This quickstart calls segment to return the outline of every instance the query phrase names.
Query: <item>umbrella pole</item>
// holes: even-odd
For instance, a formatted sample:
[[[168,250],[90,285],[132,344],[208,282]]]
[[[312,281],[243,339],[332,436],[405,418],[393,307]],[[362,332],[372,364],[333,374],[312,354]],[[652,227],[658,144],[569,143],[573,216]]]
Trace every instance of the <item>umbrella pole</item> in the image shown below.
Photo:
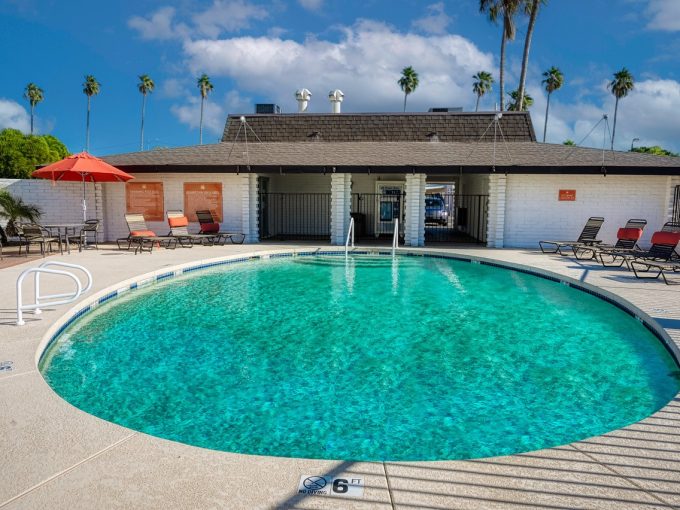
[[[86,209],[87,211],[86,198],[86,187],[85,176],[86,175],[82,174],[83,192],[83,199],[82,203],[83,217],[83,222],[85,222],[87,218],[87,214]]]

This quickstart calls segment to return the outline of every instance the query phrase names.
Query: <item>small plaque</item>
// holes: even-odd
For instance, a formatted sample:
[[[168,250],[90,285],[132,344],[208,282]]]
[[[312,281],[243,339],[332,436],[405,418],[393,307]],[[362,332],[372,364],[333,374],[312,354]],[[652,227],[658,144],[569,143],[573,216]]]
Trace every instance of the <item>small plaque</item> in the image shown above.
[[[298,487],[298,494],[321,496],[328,496],[358,498],[363,498],[364,494],[364,478],[360,476],[334,477],[315,475],[302,475]]]
[[[565,190],[561,189],[560,191],[559,189],[559,201],[575,201],[576,199],[576,190]]]

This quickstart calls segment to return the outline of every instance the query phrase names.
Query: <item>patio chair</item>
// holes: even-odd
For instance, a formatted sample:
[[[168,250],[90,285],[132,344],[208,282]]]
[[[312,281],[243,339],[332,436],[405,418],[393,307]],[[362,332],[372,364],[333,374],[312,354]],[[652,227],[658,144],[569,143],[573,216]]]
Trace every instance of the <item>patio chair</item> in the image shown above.
[[[52,246],[55,242],[59,246],[59,253],[63,255],[62,240],[61,236],[54,236],[45,228],[37,224],[25,224],[21,226],[22,232],[22,237],[26,245],[26,254],[28,255],[31,244],[38,244],[40,247],[41,254],[44,258],[47,251],[52,252]]]
[[[222,239],[222,244],[226,244],[226,240],[230,240],[234,244],[243,244],[245,237],[245,233],[240,233],[221,231],[220,226],[210,210],[202,210],[196,211],[196,215],[200,224],[202,234],[213,235],[218,235],[218,242]]]
[[[676,274],[680,273],[680,261],[658,262],[640,259],[642,260],[632,260],[630,263],[630,267],[634,273],[636,278],[641,279],[657,279],[662,276],[665,285],[673,285],[680,284],[680,280],[674,279],[672,280],[668,278],[668,274]]]
[[[621,267],[624,263],[628,264],[628,261],[636,257],[623,257],[627,253],[633,255],[646,253],[646,250],[634,249],[625,250],[615,249],[609,249],[604,247],[596,253],[596,258],[606,267]],[[652,237],[652,246],[650,249],[654,248],[655,252],[660,252],[662,256],[668,248],[663,246],[659,248],[654,247],[654,241],[661,238],[653,236],[659,233],[680,233],[680,223],[672,221],[665,223],[662,227],[661,231],[656,232]],[[671,257],[676,257],[675,246],[670,251]]]
[[[19,223],[15,223],[14,226],[17,236],[8,236],[1,224],[0,227],[0,258],[2,258],[3,248],[7,248],[17,246],[19,247],[19,255],[21,255],[22,250],[23,246],[27,246],[27,242],[23,239],[22,234],[21,226]],[[3,238],[5,238],[5,242],[1,242]]]
[[[605,219],[601,217],[590,217],[586,223],[581,233],[576,241],[561,241],[547,240],[539,241],[539,246],[542,252],[551,254],[556,253],[563,256],[569,255],[561,252],[562,248],[578,246],[593,246],[602,242],[596,238]],[[553,250],[548,249],[543,245],[550,245],[555,246]]]
[[[214,245],[219,238],[218,235],[201,233],[193,234],[189,233],[188,228],[189,221],[182,211],[168,211],[167,214],[168,223],[170,228],[169,236],[177,238],[181,246],[189,248],[193,246],[195,241],[196,243]]]
[[[135,248],[135,254],[145,251],[152,252],[154,246],[162,246],[168,249],[174,249],[177,245],[177,238],[165,236],[158,236],[151,230],[147,226],[143,214],[125,214],[125,218],[130,234],[125,238],[119,238],[116,242],[120,250],[124,249],[129,250],[134,244]],[[127,243],[127,247],[123,248],[120,243]]]
[[[79,232],[67,236],[69,243],[74,243],[78,244],[79,252],[82,252],[83,246],[94,246],[98,251],[98,234],[100,223],[99,219],[91,219],[85,221]]]
[[[603,250],[598,253],[600,261],[603,266],[615,267],[620,267],[625,263],[628,268],[632,270],[631,264],[633,261],[644,262],[667,262],[679,256],[675,250],[680,238],[680,229],[673,231],[658,231],[653,234],[651,240],[652,246],[647,250],[631,250],[625,251]],[[611,257],[611,260],[605,261],[605,257]]]
[[[574,245],[572,248],[575,257],[580,260],[592,259],[597,261],[597,252],[605,250],[625,251],[639,249],[637,243],[641,237],[644,229],[647,223],[646,219],[629,219],[623,228],[619,228],[617,232],[617,242],[613,245],[608,245],[600,244],[588,246],[589,245]]]

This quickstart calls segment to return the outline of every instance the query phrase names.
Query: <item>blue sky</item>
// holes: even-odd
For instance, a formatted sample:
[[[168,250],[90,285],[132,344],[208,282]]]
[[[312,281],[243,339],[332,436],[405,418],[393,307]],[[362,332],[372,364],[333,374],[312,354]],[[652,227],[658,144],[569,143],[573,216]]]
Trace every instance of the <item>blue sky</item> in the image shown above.
[[[37,107],[37,131],[57,135],[75,152],[84,147],[86,98],[81,88],[84,74],[94,74],[103,86],[92,102],[91,153],[105,154],[138,150],[141,98],[136,86],[138,74],[150,74],[157,88],[148,100],[145,137],[148,147],[190,145],[198,142],[199,95],[194,81],[205,71],[216,85],[206,111],[204,142],[218,141],[227,113],[253,112],[255,102],[276,102],[288,113],[296,110],[294,91],[304,86],[313,92],[310,111],[329,112],[328,91],[339,87],[345,94],[343,111],[401,111],[403,96],[396,83],[401,69],[410,64],[420,73],[420,86],[408,99],[408,111],[426,111],[429,106],[459,106],[473,110],[472,74],[485,69],[497,76],[500,30],[478,13],[478,1],[354,0],[225,0],[168,2],[149,0],[92,3],[73,0],[4,0],[0,5],[0,56],[4,70],[0,86],[0,126],[28,130],[28,105],[21,95],[26,84],[33,81],[45,90],[45,101]],[[680,152],[680,0],[550,0],[538,18],[532,47],[528,86],[536,104],[530,109],[538,137],[542,137],[545,105],[540,73],[555,64],[565,73],[565,87],[553,95],[547,141],[559,143],[568,138],[580,141],[605,112],[613,116],[613,98],[605,87],[613,72],[626,65],[636,78],[636,88],[620,105],[616,147],[626,150],[634,137],[639,145],[660,145]],[[518,39],[509,45],[508,86],[516,88],[527,21],[518,19]],[[491,109],[498,100],[497,89],[482,101],[482,109]],[[598,129],[583,145],[602,146],[602,131]]]

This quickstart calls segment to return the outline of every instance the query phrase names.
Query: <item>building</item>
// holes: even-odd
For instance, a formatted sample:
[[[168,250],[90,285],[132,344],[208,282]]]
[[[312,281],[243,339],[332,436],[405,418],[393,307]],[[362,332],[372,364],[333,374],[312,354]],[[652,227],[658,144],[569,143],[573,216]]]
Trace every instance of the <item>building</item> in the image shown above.
[[[343,245],[352,215],[359,238],[390,239],[397,219],[405,246],[433,245],[440,242],[477,242],[492,247],[534,247],[539,239],[559,237],[573,239],[589,216],[604,216],[603,239],[615,239],[616,230],[630,217],[646,217],[650,226],[642,242],[673,215],[676,185],[680,185],[680,158],[538,143],[528,112],[482,113],[430,112],[424,113],[306,114],[229,115],[221,143],[116,155],[104,158],[137,178],[126,185],[103,185],[107,236],[111,239],[127,234],[123,216],[133,196],[138,195],[153,227],[162,232],[165,227],[163,211],[181,209],[192,215],[192,199],[218,210],[226,227],[246,232],[248,243],[268,239],[314,239]]]

